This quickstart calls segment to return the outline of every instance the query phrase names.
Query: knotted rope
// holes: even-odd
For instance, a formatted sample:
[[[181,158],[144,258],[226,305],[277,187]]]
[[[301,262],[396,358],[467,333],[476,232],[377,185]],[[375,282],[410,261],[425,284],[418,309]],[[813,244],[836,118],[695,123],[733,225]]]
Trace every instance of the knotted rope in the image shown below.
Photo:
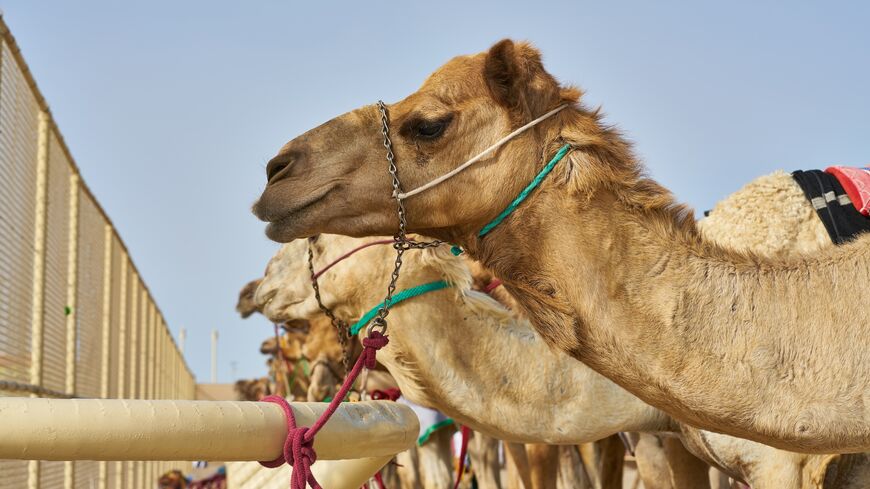
[[[373,329],[363,341],[364,350],[345,379],[341,387],[325,411],[311,427],[298,427],[290,404],[282,397],[273,395],[265,397],[262,401],[278,404],[283,410],[287,424],[287,436],[285,440],[281,456],[271,461],[260,462],[264,467],[275,468],[287,463],[293,467],[290,485],[290,489],[305,489],[307,485],[314,489],[323,489],[311,473],[311,465],[316,462],[317,456],[313,446],[315,436],[335,412],[364,368],[373,369],[376,365],[376,352],[388,344],[388,337]]]
[[[371,397],[372,400],[385,400],[396,401],[402,396],[400,388],[387,388],[389,389],[381,390],[377,389],[372,392]]]

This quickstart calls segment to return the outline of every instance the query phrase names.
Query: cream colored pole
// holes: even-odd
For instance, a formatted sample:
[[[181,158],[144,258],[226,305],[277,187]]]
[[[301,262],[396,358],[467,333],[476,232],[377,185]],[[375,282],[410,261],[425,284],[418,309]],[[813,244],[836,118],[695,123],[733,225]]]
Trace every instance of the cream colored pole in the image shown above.
[[[218,336],[218,331],[214,329],[211,334],[211,378],[210,380],[212,384],[217,383],[217,358]]]
[[[140,279],[131,264],[131,269],[129,282],[130,294],[130,307],[129,330],[130,345],[129,350],[129,379],[127,383],[127,397],[130,399],[135,399],[139,397],[137,387],[137,362],[138,358],[140,321],[138,316],[139,312],[139,301]],[[131,462],[126,464],[126,483],[124,487],[136,489],[136,466],[138,462]]]
[[[42,367],[45,291],[45,250],[46,240],[47,206],[49,131],[50,115],[44,110],[39,113],[38,140],[36,170],[35,214],[33,252],[32,314],[31,325],[31,347],[30,384],[37,386],[42,386]],[[28,489],[39,489],[39,461],[31,460],[28,464]]]
[[[281,453],[286,433],[286,423],[281,407],[272,403],[222,401],[136,400],[0,398],[0,411],[4,414],[0,427],[0,459],[37,460],[205,460],[231,461],[272,460]],[[343,403],[314,440],[319,459],[328,460],[391,456],[414,445],[420,424],[411,409],[403,404],[381,401],[365,401],[356,403]],[[311,426],[327,407],[327,403],[292,403],[298,426]]]
[[[100,397],[105,398],[109,397],[110,350],[111,326],[111,293],[113,230],[111,226],[107,223],[104,228],[103,287],[101,354],[101,388]],[[108,481],[108,463],[102,460],[99,464],[98,489],[107,489]]]
[[[119,332],[118,347],[117,392],[117,397],[121,399],[125,397],[126,356],[127,334],[127,302],[128,298],[127,285],[130,265],[126,253],[122,252],[119,260],[120,272],[119,301],[118,300],[119,312],[119,324],[118,328]],[[115,487],[119,488],[124,487],[123,481],[124,469],[124,465],[123,461],[116,461],[115,468]]]
[[[80,176],[74,172],[70,175],[69,186],[69,213],[68,236],[68,247],[66,315],[66,369],[65,392],[69,394],[76,394],[76,363],[77,341],[77,324],[76,320],[77,310],[78,258],[79,192]],[[75,467],[73,462],[67,461],[64,465],[64,489],[73,489]]]

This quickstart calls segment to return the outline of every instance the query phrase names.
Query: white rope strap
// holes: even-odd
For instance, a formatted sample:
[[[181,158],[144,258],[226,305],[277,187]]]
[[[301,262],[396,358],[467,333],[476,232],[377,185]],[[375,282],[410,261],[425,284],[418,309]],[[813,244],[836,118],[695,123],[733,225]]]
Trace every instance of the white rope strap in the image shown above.
[[[472,158],[449,172],[415,189],[396,195],[400,199],[405,199],[423,192],[434,187],[459,173],[482,159],[489,154],[520,134],[540,123],[569,106],[565,104],[554,109],[535,119],[507,135]]]

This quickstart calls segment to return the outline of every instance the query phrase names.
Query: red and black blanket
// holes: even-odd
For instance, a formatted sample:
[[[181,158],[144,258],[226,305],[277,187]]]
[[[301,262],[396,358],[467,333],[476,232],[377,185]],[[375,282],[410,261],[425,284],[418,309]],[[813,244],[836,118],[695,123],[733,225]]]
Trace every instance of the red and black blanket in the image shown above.
[[[834,243],[839,245],[849,241],[859,234],[870,230],[870,172],[870,168],[859,168],[835,166],[824,170],[794,171],[792,175],[817,213]]]

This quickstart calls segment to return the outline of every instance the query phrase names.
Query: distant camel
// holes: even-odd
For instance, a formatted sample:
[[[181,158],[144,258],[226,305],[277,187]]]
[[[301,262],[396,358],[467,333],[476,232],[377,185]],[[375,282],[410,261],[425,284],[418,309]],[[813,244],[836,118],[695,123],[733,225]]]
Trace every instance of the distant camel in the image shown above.
[[[379,353],[379,359],[394,375],[404,395],[415,402],[435,408],[491,436],[510,441],[564,444],[594,441],[620,431],[670,432],[682,439],[697,457],[717,466],[736,479],[746,480],[754,488],[808,488],[823,487],[802,482],[826,473],[829,465],[848,467],[838,474],[843,484],[825,487],[854,487],[845,484],[870,480],[864,469],[870,466],[863,453],[841,457],[790,453],[750,441],[702,431],[680,423],[642,401],[579,362],[550,348],[530,326],[487,296],[471,290],[472,276],[464,261],[443,248],[405,254],[405,269],[399,281],[399,290],[444,279],[455,285],[397,304],[390,313],[390,344]],[[323,301],[345,320],[359,318],[380,300],[382,282],[388,278],[392,250],[388,247],[374,247],[363,250],[334,267],[320,278]],[[311,291],[306,262],[307,244],[304,239],[285,244],[270,263],[256,297],[266,316],[278,321],[320,314]],[[313,243],[317,266],[323,266],[366,240],[323,234]]]

